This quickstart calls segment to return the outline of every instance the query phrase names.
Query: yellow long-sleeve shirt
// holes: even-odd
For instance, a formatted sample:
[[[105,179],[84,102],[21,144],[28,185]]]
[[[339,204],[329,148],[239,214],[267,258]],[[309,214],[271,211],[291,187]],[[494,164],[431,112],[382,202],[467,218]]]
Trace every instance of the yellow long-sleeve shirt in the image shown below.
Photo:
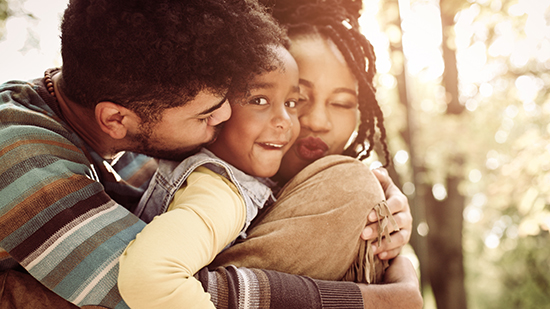
[[[211,262],[218,253],[236,238],[243,227],[246,219],[246,206],[236,187],[228,180],[204,167],[199,167],[189,177],[185,186],[179,189],[167,212],[157,217],[142,230],[128,246],[120,258],[120,267],[118,286],[123,299],[133,308],[214,308],[209,294],[205,292],[200,282],[193,277],[196,272]]]

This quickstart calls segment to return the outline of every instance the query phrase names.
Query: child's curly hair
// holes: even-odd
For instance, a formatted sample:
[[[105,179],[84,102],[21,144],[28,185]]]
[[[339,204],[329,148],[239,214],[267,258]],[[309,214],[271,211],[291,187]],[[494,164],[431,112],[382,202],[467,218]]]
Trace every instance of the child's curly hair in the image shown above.
[[[62,88],[71,100],[92,109],[100,101],[111,101],[133,110],[144,120],[156,120],[164,109],[179,106],[194,98],[199,91],[206,90],[216,94],[225,95],[229,88],[244,87],[252,75],[271,70],[275,55],[268,45],[284,44],[286,36],[269,14],[254,0],[87,0],[71,0],[65,12],[61,28],[63,71]]]
[[[358,82],[359,88],[358,97],[361,120],[357,136],[353,142],[343,153],[361,160],[368,157],[374,148],[376,128],[380,131],[380,142],[383,148],[386,165],[391,162],[386,140],[386,133],[383,123],[383,115],[375,95],[376,90],[373,84],[373,79],[376,72],[375,63],[376,58],[371,44],[359,30],[358,18],[362,9],[362,0],[262,0],[265,5],[272,10],[272,14],[286,30],[290,39],[302,36],[318,35],[323,38],[332,40],[345,58],[347,63]],[[368,140],[369,148],[365,150],[365,144]]]

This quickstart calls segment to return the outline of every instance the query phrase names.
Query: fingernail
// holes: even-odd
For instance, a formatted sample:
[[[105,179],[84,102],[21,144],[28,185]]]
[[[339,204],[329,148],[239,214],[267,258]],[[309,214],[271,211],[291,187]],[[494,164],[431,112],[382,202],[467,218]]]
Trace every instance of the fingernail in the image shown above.
[[[388,254],[385,252],[381,253],[379,255],[380,260],[381,259],[385,259],[386,258]]]
[[[364,230],[364,234],[363,232],[365,238],[370,238],[368,237],[372,236],[373,232],[373,229],[370,227],[368,227]]]
[[[376,213],[372,212],[373,213],[369,214],[368,219],[370,222],[373,222],[377,220],[377,218]]]
[[[373,244],[372,247],[374,253],[376,253],[377,247],[377,246]]]

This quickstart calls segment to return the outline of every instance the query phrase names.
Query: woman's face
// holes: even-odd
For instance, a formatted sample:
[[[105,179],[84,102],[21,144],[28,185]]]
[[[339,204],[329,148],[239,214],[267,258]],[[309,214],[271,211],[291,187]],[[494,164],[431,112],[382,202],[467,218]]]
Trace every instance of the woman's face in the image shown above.
[[[331,154],[341,154],[346,144],[356,127],[359,115],[357,93],[358,83],[347,65],[343,56],[332,41],[318,37],[303,37],[292,39],[290,52],[297,62],[299,70],[300,99],[298,103],[298,113],[301,129],[300,134],[293,146],[284,157],[278,175],[282,180],[288,180],[310,163],[324,156]]]

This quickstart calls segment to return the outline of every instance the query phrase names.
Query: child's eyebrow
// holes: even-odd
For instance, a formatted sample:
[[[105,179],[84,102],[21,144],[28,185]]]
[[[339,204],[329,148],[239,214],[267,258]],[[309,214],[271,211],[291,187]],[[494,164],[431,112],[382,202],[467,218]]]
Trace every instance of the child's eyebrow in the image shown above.
[[[274,83],[251,83],[249,86],[250,91],[251,90],[256,89],[271,89],[275,87]]]

